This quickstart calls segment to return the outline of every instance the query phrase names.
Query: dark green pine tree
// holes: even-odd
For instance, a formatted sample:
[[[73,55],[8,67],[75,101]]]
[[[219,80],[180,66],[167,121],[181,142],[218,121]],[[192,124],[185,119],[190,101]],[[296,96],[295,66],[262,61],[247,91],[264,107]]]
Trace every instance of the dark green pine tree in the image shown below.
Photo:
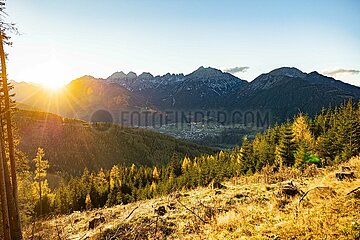
[[[239,166],[240,171],[242,174],[253,173],[255,170],[254,158],[253,153],[253,147],[252,145],[247,138],[246,136],[243,141],[243,143],[239,153],[240,167]]]
[[[356,107],[354,116],[352,119],[351,129],[352,137],[351,142],[352,140],[353,151],[353,155],[358,155],[360,152],[360,101],[359,101]]]
[[[181,175],[182,171],[181,167],[181,161],[176,153],[174,153],[169,164],[169,173],[170,177],[175,178]]]
[[[338,154],[339,152],[339,147],[337,144],[335,132],[332,128],[324,134],[320,136],[317,140],[317,145],[316,147],[317,151],[316,151],[318,156],[323,159],[323,164],[326,165],[330,164]]]
[[[331,127],[330,121],[331,119],[332,113],[332,109],[329,107],[328,109],[322,108],[322,109],[321,113],[316,116],[312,125],[311,129],[313,133],[315,138],[316,138],[327,132]]]
[[[293,166],[295,162],[294,151],[296,150],[296,146],[294,140],[294,134],[293,134],[290,122],[288,121],[284,126],[283,132],[282,132],[279,144],[278,144],[276,153],[279,165],[282,166],[287,167],[291,167]]]
[[[360,128],[359,113],[353,104],[351,98],[345,105],[341,107],[338,111],[336,130],[336,139],[338,144],[341,148],[341,160],[346,160],[355,155],[359,153],[360,135]]]
[[[268,134],[258,134],[253,142],[252,142],[254,154],[254,158],[256,159],[255,163],[255,167],[256,171],[258,171],[262,169],[265,165],[273,165],[275,161],[275,153],[274,155],[275,149],[275,145],[270,139]]]

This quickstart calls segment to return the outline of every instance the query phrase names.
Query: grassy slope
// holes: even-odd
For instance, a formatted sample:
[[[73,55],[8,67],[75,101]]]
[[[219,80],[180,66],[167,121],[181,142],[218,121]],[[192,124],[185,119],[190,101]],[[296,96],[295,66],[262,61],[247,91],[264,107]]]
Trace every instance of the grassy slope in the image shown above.
[[[74,174],[82,173],[86,166],[89,170],[110,169],[113,165],[121,163],[144,165],[159,165],[167,163],[175,152],[180,157],[184,157],[185,155],[194,156],[213,152],[209,148],[176,139],[172,137],[146,130],[129,128],[113,125],[100,129],[90,125],[86,122],[80,120],[63,118],[57,115],[48,113],[32,111],[20,110],[14,116],[19,131],[20,141],[19,149],[23,151],[28,155],[30,160],[34,158],[38,147],[44,148],[46,154],[45,158],[49,160],[51,171],[61,171]]]
[[[207,188],[202,188],[127,205],[89,211],[81,213],[77,212],[70,215],[56,217],[46,221],[38,222],[35,228],[36,235],[62,239],[79,239],[87,236],[91,239],[293,239],[360,239],[360,192],[347,195],[352,189],[360,186],[360,156],[350,160],[345,166],[351,166],[357,177],[354,181],[338,181],[333,177],[338,168],[317,169],[310,168],[304,173],[291,169],[276,173],[265,172],[251,176],[225,182],[227,189],[215,190]],[[279,182],[291,179],[304,192],[317,186],[329,187],[311,190],[299,205],[300,195],[293,197],[287,197],[278,194]],[[93,230],[88,231],[88,221],[98,215],[104,216],[106,221]],[[162,206],[167,206],[172,203],[175,208],[171,210],[166,207],[167,213],[163,216],[158,218],[153,209]],[[32,227],[28,227],[25,231],[26,236],[30,236]],[[192,210],[198,217],[191,213],[188,209]]]

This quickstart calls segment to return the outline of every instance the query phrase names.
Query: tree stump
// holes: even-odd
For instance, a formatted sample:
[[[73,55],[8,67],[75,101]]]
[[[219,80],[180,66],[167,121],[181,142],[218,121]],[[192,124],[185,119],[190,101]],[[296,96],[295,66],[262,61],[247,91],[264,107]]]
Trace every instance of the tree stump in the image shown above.
[[[161,216],[165,215],[167,211],[166,212],[165,206],[161,206],[159,207],[153,211],[160,216]]]
[[[219,181],[214,180],[209,184],[209,188],[214,190],[215,189],[226,189],[226,186],[222,185]]]
[[[92,229],[96,228],[98,225],[104,222],[105,222],[105,220],[104,216],[98,216],[100,217],[96,217],[89,221],[89,225],[88,228],[89,230]]]
[[[280,191],[283,194],[289,196],[294,196],[300,193],[300,192],[296,186],[294,185],[292,181],[289,182],[281,186]]]

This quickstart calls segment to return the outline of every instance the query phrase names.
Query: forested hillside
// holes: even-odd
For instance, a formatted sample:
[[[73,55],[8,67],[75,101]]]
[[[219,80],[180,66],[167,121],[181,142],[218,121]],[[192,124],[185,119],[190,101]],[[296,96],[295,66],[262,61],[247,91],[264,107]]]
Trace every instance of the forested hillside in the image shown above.
[[[170,193],[177,190],[190,189],[201,186],[207,186],[211,183],[217,187],[223,180],[264,171],[270,175],[290,169],[302,171],[310,166],[314,168],[336,165],[345,161],[359,154],[360,146],[360,104],[354,104],[350,101],[339,108],[324,110],[312,120],[301,114],[295,117],[292,122],[288,122],[270,129],[262,134],[258,134],[253,141],[244,140],[242,146],[227,152],[222,152],[211,155],[207,154],[193,158],[187,156],[183,158],[174,154],[167,165],[158,165],[154,167],[117,165],[113,166],[109,171],[90,172],[86,170],[81,177],[73,178],[68,182],[64,182],[59,188],[53,190],[44,198],[43,207],[47,213],[56,212],[65,213],[73,211],[127,203]]]
[[[43,112],[21,110],[16,112],[14,118],[18,128],[18,133],[21,140],[18,148],[28,155],[29,159],[34,158],[38,147],[43,147],[50,164],[50,172],[60,171],[67,174],[81,174],[85,168],[91,170],[110,169],[113,165],[120,164],[132,164],[148,166],[163,165],[169,162],[174,153],[180,157],[189,156],[195,157],[205,153],[213,153],[211,149],[177,139],[147,130],[130,128],[104,123],[90,124],[81,120],[64,118],[57,115]]]

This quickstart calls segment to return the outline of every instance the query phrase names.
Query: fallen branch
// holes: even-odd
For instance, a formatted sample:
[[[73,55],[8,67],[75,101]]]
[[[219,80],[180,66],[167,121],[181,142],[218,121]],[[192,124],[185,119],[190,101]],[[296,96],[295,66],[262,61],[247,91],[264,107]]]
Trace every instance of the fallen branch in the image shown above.
[[[348,193],[345,195],[350,195],[350,194],[355,192],[359,190],[360,188],[360,186],[356,187],[356,188],[352,190]]]
[[[309,192],[316,189],[325,188],[330,188],[328,187],[318,186],[316,187],[315,187],[311,189],[310,189],[301,196],[298,203],[299,205],[301,202],[306,196]]]
[[[199,218],[202,222],[206,224],[207,222],[198,215],[192,210],[187,207],[187,206],[182,203],[181,202],[178,198],[177,200],[179,203],[181,205],[186,209],[192,213],[194,215]]]
[[[135,210],[139,208],[139,206],[138,206],[134,208],[124,220],[128,219],[133,213]]]
[[[116,230],[114,234],[109,240],[111,240],[115,238],[116,237],[117,237],[118,232],[120,228],[120,223]],[[134,212],[135,210],[139,208],[139,206],[136,206],[129,214],[127,217],[122,220],[123,221],[124,221],[130,217]]]

